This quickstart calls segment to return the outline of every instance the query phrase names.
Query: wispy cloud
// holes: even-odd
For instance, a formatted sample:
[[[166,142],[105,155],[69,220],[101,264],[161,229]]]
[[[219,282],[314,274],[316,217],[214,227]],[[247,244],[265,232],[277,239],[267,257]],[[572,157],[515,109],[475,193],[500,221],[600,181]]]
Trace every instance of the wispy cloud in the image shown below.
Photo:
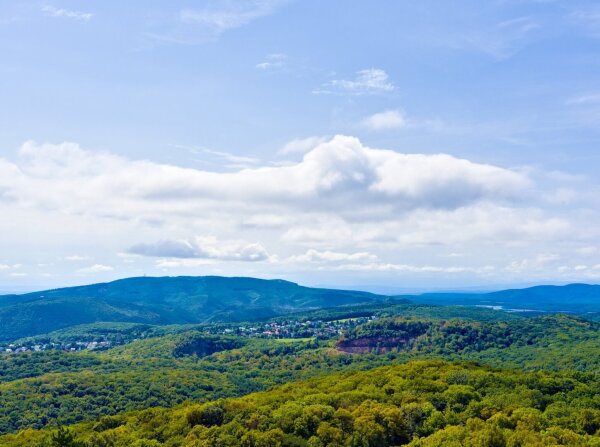
[[[175,258],[170,258],[166,259],[160,259],[156,261],[156,267],[163,270],[171,269],[192,268],[204,267],[209,265],[213,265],[215,262],[214,260],[193,258],[187,258],[183,259]]]
[[[262,70],[267,70],[280,69],[284,67],[285,62],[287,58],[287,55],[280,53],[272,53],[265,56],[265,60],[255,65],[255,67]]]
[[[282,6],[292,0],[204,0],[197,6],[180,9],[171,14],[166,14],[164,20],[158,20],[142,35],[151,43],[185,45],[198,45],[217,40],[222,34],[230,30],[243,27],[256,20],[274,13]]]
[[[305,138],[294,139],[285,144],[278,152],[281,155],[304,154],[310,151],[319,145],[328,141],[331,137],[323,136],[313,136]]]
[[[23,264],[12,264],[12,265],[0,263],[0,271],[3,270],[17,270],[24,266],[21,265]]]
[[[243,26],[252,21],[271,14],[281,5],[286,2],[283,0],[254,0],[234,1],[230,1],[210,2],[208,6],[196,9],[188,8],[181,10],[179,14],[179,18],[182,23],[202,26],[209,28],[218,34],[236,28]]]
[[[313,93],[320,94],[338,94],[361,95],[382,93],[394,91],[395,85],[389,80],[389,76],[383,69],[375,68],[359,70],[353,79],[334,79],[326,83],[319,88],[313,91]]]
[[[574,96],[568,99],[566,103],[575,118],[578,125],[586,126],[594,128],[597,128],[600,121],[600,92],[594,91]]]
[[[592,93],[582,94],[569,99],[566,104],[573,105],[600,105],[600,92],[594,92]]]
[[[362,122],[363,125],[372,130],[381,130],[405,127],[407,123],[404,113],[399,110],[387,110],[382,112],[376,113],[365,118]]]
[[[54,6],[50,5],[44,5],[42,8],[42,12],[49,17],[62,18],[82,21],[87,22],[93,18],[93,14],[89,12],[85,12],[70,10],[62,8],[58,8]]]
[[[584,9],[579,9],[575,11],[570,14],[570,18],[578,25],[578,29],[582,30],[588,34],[593,37],[600,37],[600,7],[595,6],[590,8]]]
[[[532,17],[527,16],[515,18],[497,23],[484,29],[474,30],[465,33],[458,38],[450,41],[450,46],[458,49],[479,51],[499,60],[508,59],[514,55],[532,39],[533,32],[541,28],[541,25]]]
[[[350,253],[333,251],[329,250],[321,251],[314,249],[309,249],[304,254],[293,256],[287,261],[309,263],[338,262],[373,262],[378,260],[377,256],[368,252],[356,252]]]
[[[216,150],[198,146],[174,145],[172,146],[184,150],[196,155],[205,154],[227,162],[225,167],[232,169],[244,168],[257,165],[260,163],[260,159],[252,157],[235,155],[229,152]]]
[[[67,261],[73,262],[77,262],[86,261],[92,259],[88,256],[76,255],[70,255],[63,258]]]
[[[505,268],[506,271],[513,273],[520,273],[531,270],[541,270],[551,264],[558,262],[561,258],[559,255],[551,253],[543,253],[531,258],[523,259],[519,260],[515,260],[509,263]]]
[[[86,274],[92,274],[109,272],[114,270],[114,268],[110,266],[101,264],[94,264],[94,265],[77,270],[77,273]]]
[[[340,265],[333,268],[334,270],[345,271],[387,272],[391,272],[417,274],[455,274],[474,273],[483,275],[492,273],[496,269],[492,266],[475,267],[455,266],[412,265],[408,264],[384,263],[376,262],[367,264],[359,263],[353,263]]]

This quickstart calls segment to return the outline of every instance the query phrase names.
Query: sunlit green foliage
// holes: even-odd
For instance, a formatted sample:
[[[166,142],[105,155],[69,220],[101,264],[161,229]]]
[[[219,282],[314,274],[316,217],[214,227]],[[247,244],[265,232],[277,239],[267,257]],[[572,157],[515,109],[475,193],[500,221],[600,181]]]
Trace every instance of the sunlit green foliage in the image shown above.
[[[474,446],[496,447],[531,446],[600,446],[600,383],[597,375],[577,373],[523,373],[465,364],[451,364],[438,361],[419,361],[361,372],[339,374],[284,385],[265,392],[253,394],[240,398],[200,404],[187,404],[171,410],[158,408],[106,418],[73,426],[71,430],[75,441],[90,447],[161,446],[177,447],[228,446],[317,446],[382,447],[408,444],[412,446]],[[0,443],[6,447],[49,446],[57,431],[28,431],[0,438]]]
[[[0,383],[0,434],[30,427],[40,428],[53,423],[70,424],[120,412],[159,406],[175,406],[189,399],[198,402],[242,395],[287,382],[341,371],[364,370],[383,365],[423,358],[444,358],[450,360],[475,360],[496,366],[532,370],[557,370],[570,369],[600,372],[600,336],[597,324],[576,318],[559,315],[529,319],[518,318],[507,321],[486,322],[414,318],[376,320],[345,335],[346,340],[367,339],[367,348],[363,354],[346,354],[335,349],[335,341],[302,340],[291,343],[270,340],[208,335],[195,331],[144,339],[103,352],[66,353],[54,351],[0,356],[1,376],[5,383]],[[418,335],[409,343],[400,341],[408,335]],[[384,334],[388,341],[372,343]]]

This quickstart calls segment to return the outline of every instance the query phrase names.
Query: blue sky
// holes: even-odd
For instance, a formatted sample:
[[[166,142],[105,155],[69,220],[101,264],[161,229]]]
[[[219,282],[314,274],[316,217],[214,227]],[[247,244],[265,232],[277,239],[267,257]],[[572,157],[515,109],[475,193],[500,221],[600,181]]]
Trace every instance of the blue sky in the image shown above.
[[[3,1],[0,9],[0,290],[23,289],[98,281],[133,275],[221,274],[287,278],[309,284],[421,289],[506,286],[544,282],[595,281],[600,277],[599,213],[600,125],[600,6],[594,1],[342,1],[226,0],[222,1],[148,2]]]

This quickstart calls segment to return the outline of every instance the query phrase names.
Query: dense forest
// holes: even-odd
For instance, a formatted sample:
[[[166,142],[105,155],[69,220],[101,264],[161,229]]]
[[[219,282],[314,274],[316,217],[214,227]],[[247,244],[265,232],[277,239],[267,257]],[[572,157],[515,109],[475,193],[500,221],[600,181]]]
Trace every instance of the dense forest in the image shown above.
[[[471,364],[451,364],[438,361],[417,361],[363,372],[342,373],[305,381],[289,383],[268,391],[234,399],[212,401],[204,404],[187,404],[171,410],[158,408],[103,418],[56,431],[28,431],[0,438],[5,447],[48,446],[124,447],[129,446],[175,446],[312,447],[323,446],[381,447],[407,444],[413,446],[475,446],[488,447],[521,446],[599,446],[600,438],[596,434],[600,428],[600,383],[596,374],[574,373],[528,373],[498,370]]]
[[[510,313],[481,307],[441,306],[371,298],[367,302],[291,312],[248,321],[218,321],[167,325],[120,321],[86,323],[0,343],[0,371],[0,445],[54,447],[181,446],[358,446],[413,445],[492,446],[597,445],[599,421],[600,324],[576,315]],[[280,299],[281,289],[298,290],[292,283],[259,283],[268,299]],[[95,293],[111,298],[112,289],[92,289]],[[310,299],[321,299],[322,289],[311,289]],[[184,287],[199,287],[197,283],[184,281]],[[340,294],[342,301],[359,296]]]
[[[258,332],[243,336],[243,325],[158,326],[136,325],[114,326],[102,324],[60,331],[33,340],[71,343],[81,337],[87,340],[115,336],[115,329],[127,342],[107,350],[68,352],[57,349],[0,356],[0,394],[3,404],[0,408],[0,433],[9,433],[28,428],[38,429],[57,424],[71,424],[123,412],[153,407],[172,407],[188,401],[201,402],[240,396],[292,381],[346,371],[356,371],[418,359],[474,360],[498,367],[526,370],[567,370],[600,373],[600,330],[598,324],[574,316],[554,315],[528,318],[482,309],[469,309],[464,312],[465,319],[454,318],[461,308],[451,308],[394,304],[390,306],[364,306],[301,313],[286,319],[265,320],[264,326],[271,329],[275,324],[279,333],[271,336]],[[320,334],[302,338],[280,338],[285,336]],[[359,350],[348,349],[354,343],[359,343]],[[140,339],[128,339],[132,333]]]

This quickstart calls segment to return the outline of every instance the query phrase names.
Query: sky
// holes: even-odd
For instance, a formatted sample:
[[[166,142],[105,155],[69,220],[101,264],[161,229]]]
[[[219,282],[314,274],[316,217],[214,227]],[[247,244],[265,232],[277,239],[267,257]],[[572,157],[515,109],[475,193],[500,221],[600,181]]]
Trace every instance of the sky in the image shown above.
[[[4,0],[0,4],[0,291],[22,291],[104,281],[131,276],[220,275],[286,279],[306,284],[385,291],[484,290],[544,283],[596,282],[600,281],[600,5],[596,1],[527,0],[467,1],[331,0],[69,1]]]

